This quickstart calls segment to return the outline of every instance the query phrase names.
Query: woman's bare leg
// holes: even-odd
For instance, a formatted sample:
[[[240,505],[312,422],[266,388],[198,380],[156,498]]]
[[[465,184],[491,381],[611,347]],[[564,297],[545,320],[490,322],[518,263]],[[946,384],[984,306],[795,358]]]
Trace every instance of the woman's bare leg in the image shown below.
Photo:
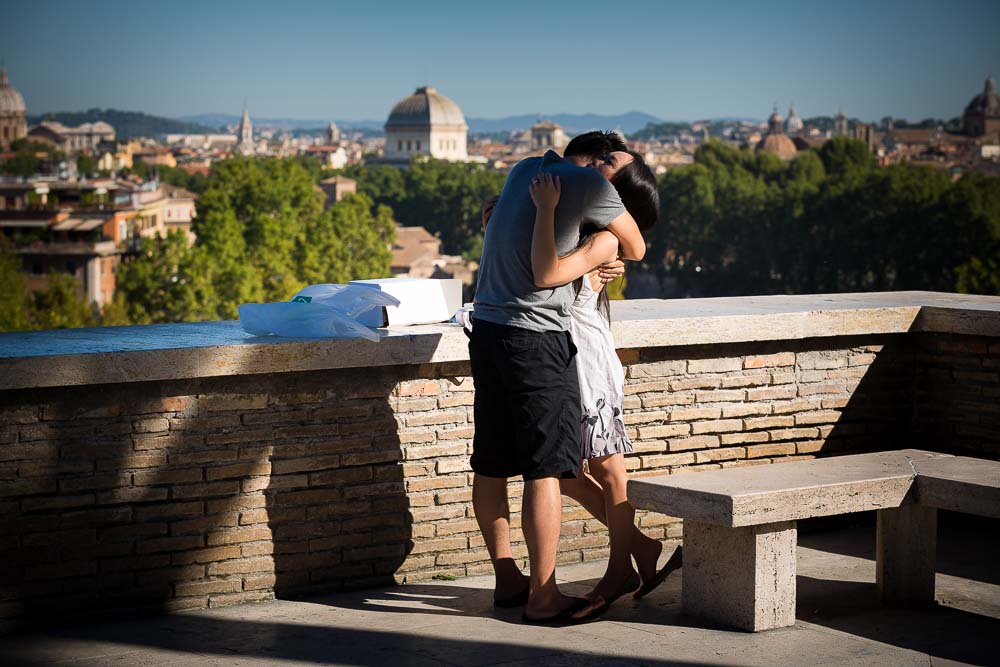
[[[594,478],[581,472],[577,479],[561,480],[561,492],[581,505],[604,525],[608,526],[607,511],[608,506],[604,490]],[[662,550],[662,542],[646,536],[635,526],[633,518],[629,534],[629,549],[635,560],[638,572],[644,582],[655,576],[657,562]],[[627,474],[624,467],[624,457],[618,453],[620,473],[625,478],[621,485],[627,484]],[[599,459],[591,459],[592,470]]]
[[[607,522],[605,501],[603,489],[593,478],[581,471],[576,479],[560,479],[560,490],[562,494],[577,502],[593,516],[606,526]]]
[[[594,591],[607,599],[613,598],[625,593],[635,572],[632,565],[632,556],[635,556],[639,576],[644,580],[655,576],[657,560],[662,550],[661,542],[645,536],[635,525],[635,509],[628,500],[627,493],[628,478],[623,455],[617,454],[589,460],[590,472],[603,489],[610,537],[610,552],[607,571]]]
[[[613,455],[589,460],[590,471],[603,489],[605,502],[605,511],[610,539],[610,554],[606,573],[595,588],[595,592],[606,599],[611,599],[630,591],[624,590],[629,584],[630,579],[634,580],[637,574],[632,565],[631,554],[631,534],[634,527],[634,509],[628,501],[626,488],[627,476],[624,465],[624,457],[620,455]]]

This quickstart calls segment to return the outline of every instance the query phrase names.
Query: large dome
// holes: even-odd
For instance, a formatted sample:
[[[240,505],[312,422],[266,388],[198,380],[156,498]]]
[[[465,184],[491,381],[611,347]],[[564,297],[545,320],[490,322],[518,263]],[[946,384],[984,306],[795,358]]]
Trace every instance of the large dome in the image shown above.
[[[793,134],[803,130],[804,124],[793,105],[791,104],[787,118],[785,121],[785,128],[786,132]]]
[[[9,85],[6,70],[0,69],[0,114],[26,114],[26,106],[22,96],[16,89]]]
[[[385,130],[423,129],[432,127],[467,128],[462,111],[454,101],[440,94],[432,87],[420,87],[413,94],[397,103],[393,108],[385,125]]]
[[[756,150],[759,152],[765,152],[773,154],[784,160],[790,160],[795,157],[797,150],[795,143],[787,135],[779,133],[770,133],[758,143]]]
[[[995,89],[995,84],[992,78],[987,78],[984,85],[984,91],[972,99],[967,106],[965,110],[965,115],[972,114],[991,116],[1000,116],[1000,96]]]

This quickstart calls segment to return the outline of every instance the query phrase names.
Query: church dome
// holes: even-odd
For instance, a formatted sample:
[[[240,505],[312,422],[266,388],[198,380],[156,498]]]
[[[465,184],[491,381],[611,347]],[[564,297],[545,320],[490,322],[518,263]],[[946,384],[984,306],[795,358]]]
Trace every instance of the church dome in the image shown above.
[[[776,128],[780,129],[783,125],[783,121],[781,116],[776,107],[775,107],[772,113],[768,119],[768,127],[770,132],[774,133]]]
[[[9,84],[6,71],[0,68],[0,114],[26,114],[26,106],[22,96],[18,91]]]
[[[436,127],[467,128],[463,113],[457,104],[449,98],[440,94],[432,87],[420,87],[411,95],[397,103],[393,108],[385,125],[385,130],[418,129]]]
[[[784,134],[770,133],[760,141],[755,149],[759,152],[764,152],[771,153],[784,160],[790,160],[794,158],[797,152],[796,146],[792,139]]]
[[[771,153],[784,160],[790,160],[795,156],[797,149],[791,138],[784,133],[784,123],[776,106],[768,121],[768,134],[756,145],[756,151]]]
[[[789,133],[797,133],[804,129],[804,123],[797,113],[797,112],[793,104],[789,110],[788,116],[785,122],[785,130]]]
[[[1000,95],[996,91],[994,82],[992,78],[987,78],[985,82],[983,92],[976,96],[970,101],[965,110],[965,115],[972,114],[991,116],[1000,116]]]

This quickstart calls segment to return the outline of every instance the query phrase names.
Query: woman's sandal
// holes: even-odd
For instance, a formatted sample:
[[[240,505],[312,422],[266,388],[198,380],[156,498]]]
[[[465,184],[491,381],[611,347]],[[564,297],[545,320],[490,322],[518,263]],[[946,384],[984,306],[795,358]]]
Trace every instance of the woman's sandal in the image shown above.
[[[634,592],[633,599],[640,599],[648,594],[664,582],[667,577],[674,571],[678,569],[682,566],[682,547],[678,546],[666,563],[649,581],[643,582],[641,586]]]
[[[636,573],[625,584],[621,593],[609,599],[599,595],[592,599],[590,603],[598,602],[598,604],[582,616],[573,619],[582,623],[597,619],[607,612],[611,605],[619,599],[630,593],[636,593],[641,586],[641,580]]]
[[[567,608],[553,615],[541,618],[531,618],[526,613],[522,613],[522,621],[527,624],[545,626],[556,626],[573,625],[585,622],[587,621],[574,618],[573,615],[584,609],[593,602],[585,598],[575,598],[574,602],[570,604]]]

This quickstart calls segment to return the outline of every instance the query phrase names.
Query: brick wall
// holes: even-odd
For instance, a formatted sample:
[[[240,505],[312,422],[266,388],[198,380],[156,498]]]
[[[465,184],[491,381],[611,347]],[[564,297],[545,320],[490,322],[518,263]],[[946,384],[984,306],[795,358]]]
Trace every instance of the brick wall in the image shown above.
[[[964,337],[923,333],[913,338],[915,368],[913,438],[918,447],[934,450],[961,450],[975,456],[994,458],[1000,456],[1000,342],[992,338]]]
[[[223,605],[302,593],[488,572],[491,568],[471,509],[472,382],[465,362],[0,393],[0,621],[4,629],[86,612],[160,611]],[[627,372],[625,418],[636,448],[626,462],[633,475],[686,473],[704,469],[761,464],[838,452],[912,447],[911,425],[947,423],[953,446],[996,452],[996,408],[988,409],[999,392],[996,343],[957,336],[922,337],[870,336],[785,342],[622,350]],[[562,564],[607,556],[607,535],[602,525],[567,501],[559,558]],[[639,513],[642,530],[661,540],[680,537],[679,521],[662,515]],[[510,482],[515,557],[527,558],[519,522],[521,483]]]

